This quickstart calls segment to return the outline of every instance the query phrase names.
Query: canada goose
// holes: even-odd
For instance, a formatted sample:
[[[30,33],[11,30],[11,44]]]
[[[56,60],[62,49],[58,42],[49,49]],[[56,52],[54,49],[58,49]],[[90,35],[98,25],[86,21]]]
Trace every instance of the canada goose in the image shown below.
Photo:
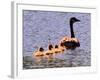
[[[66,37],[62,38],[60,42],[63,43],[67,50],[68,49],[75,49],[76,47],[80,47],[80,43],[78,39],[76,38],[75,37],[74,30],[73,29],[73,25],[75,22],[79,22],[81,20],[76,19],[78,18],[72,17],[70,20],[70,27],[71,37],[64,36]]]
[[[44,55],[44,50],[41,46],[37,51],[33,53],[33,55],[37,62],[40,62],[42,59]]]
[[[45,51],[45,57],[49,60],[53,59],[53,53],[54,53],[53,49],[53,45],[51,44],[49,44],[48,49],[49,50]]]
[[[65,47],[63,43],[62,43],[58,45],[55,45],[54,51],[56,53],[54,54],[59,53],[63,53],[65,51]]]
[[[62,54],[65,50],[65,47],[63,43],[62,42],[59,46],[59,48],[61,51]]]
[[[59,48],[59,45],[55,45],[54,51],[57,55],[57,53],[61,53],[62,50]]]

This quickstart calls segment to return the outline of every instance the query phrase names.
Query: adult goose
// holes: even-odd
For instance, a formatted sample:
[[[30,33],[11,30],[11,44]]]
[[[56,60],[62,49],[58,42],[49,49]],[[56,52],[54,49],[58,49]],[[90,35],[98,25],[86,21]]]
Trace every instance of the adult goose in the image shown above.
[[[60,44],[63,43],[67,50],[68,49],[72,49],[72,50],[76,48],[76,47],[80,47],[80,43],[78,39],[76,38],[75,37],[74,30],[73,29],[73,25],[75,22],[79,22],[81,20],[76,19],[78,18],[72,17],[70,19],[70,27],[71,37],[66,36],[61,39]]]

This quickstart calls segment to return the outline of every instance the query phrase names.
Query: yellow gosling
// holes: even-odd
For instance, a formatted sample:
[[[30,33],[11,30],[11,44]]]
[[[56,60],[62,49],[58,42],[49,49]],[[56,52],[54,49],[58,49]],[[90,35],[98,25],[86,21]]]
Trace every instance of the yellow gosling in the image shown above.
[[[55,45],[55,49],[54,50],[55,54],[60,53],[61,53],[61,48],[60,50],[58,45]]]
[[[35,58],[37,63],[41,62],[42,58],[43,59],[44,54],[44,50],[41,46],[38,50],[33,53],[33,57]]]
[[[63,53],[66,49],[63,43],[62,43],[58,45],[60,46],[59,47],[60,53]]]
[[[48,47],[48,49],[49,50],[45,51],[45,58],[49,61],[53,59],[53,55],[54,53],[52,44],[51,43]]]

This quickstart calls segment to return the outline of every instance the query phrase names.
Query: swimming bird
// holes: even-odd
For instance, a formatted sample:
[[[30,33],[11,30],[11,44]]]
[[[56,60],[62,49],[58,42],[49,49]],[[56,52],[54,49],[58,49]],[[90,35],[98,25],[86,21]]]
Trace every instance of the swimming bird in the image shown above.
[[[63,43],[62,42],[59,46],[59,48],[61,51],[62,54],[65,50],[65,47]]]
[[[63,53],[65,51],[65,47],[63,43],[62,43],[58,45],[55,45],[54,52],[55,54],[59,53]]]
[[[70,20],[70,29],[71,37],[66,36],[61,39],[60,43],[63,43],[67,50],[68,49],[72,49],[72,50],[76,48],[76,47],[80,47],[80,43],[78,39],[76,38],[75,37],[74,31],[73,28],[73,24],[76,22],[80,22],[80,20],[74,17],[71,17]]]
[[[60,53],[61,52],[61,48],[60,50],[58,45],[55,45],[54,53],[55,52],[56,53]]]
[[[41,46],[38,50],[33,53],[33,55],[36,60],[36,62],[41,62],[42,58],[43,60],[44,54],[44,50]]]
[[[54,55],[53,46],[54,45],[50,44],[48,45],[48,49],[49,50],[45,51],[45,58],[49,59],[47,60],[49,61],[53,59],[53,53]]]

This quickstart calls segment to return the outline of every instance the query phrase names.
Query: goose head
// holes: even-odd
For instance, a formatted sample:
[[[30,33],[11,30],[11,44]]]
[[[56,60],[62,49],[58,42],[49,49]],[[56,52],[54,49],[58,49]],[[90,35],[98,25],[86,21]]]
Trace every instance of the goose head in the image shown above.
[[[80,22],[80,20],[74,17],[73,16],[70,20],[70,23]]]

